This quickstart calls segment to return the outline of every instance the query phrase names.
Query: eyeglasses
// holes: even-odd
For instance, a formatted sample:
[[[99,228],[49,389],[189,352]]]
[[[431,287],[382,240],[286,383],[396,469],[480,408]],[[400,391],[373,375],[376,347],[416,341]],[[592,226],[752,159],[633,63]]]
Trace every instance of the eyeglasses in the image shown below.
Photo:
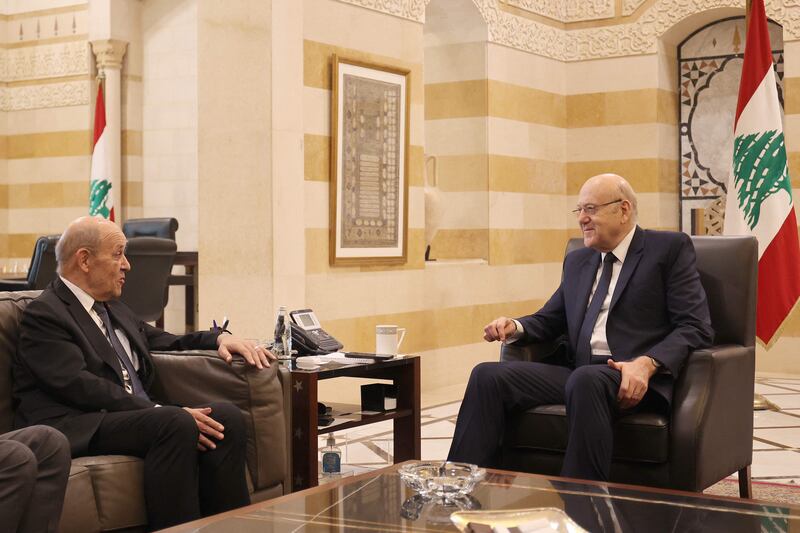
[[[571,212],[578,216],[583,212],[589,216],[593,216],[597,213],[600,208],[617,203],[622,202],[624,199],[616,199],[616,200],[601,204],[596,205],[594,204],[589,204],[581,206],[579,205]]]

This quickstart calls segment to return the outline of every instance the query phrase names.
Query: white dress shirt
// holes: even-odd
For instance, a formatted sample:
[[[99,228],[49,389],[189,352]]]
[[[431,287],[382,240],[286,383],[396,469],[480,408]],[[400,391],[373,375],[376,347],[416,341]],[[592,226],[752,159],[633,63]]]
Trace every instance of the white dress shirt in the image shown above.
[[[59,276],[64,283],[72,292],[99,328],[103,334],[110,341],[109,337],[102,319],[93,308],[95,301],[93,297],[76,285],[63,277]],[[139,371],[139,359],[131,347],[130,342],[124,331],[116,326],[115,331],[120,342],[133,365],[135,370]]]
[[[606,327],[609,308],[620,273],[628,252],[629,247],[635,232],[635,226],[612,251],[616,259],[612,266],[612,275],[607,295],[602,303],[600,311],[592,333],[590,343],[592,355],[599,356],[611,355],[608,345],[606,334]],[[601,259],[587,303],[587,308],[591,301],[602,274],[603,261],[607,253],[601,253]],[[515,318],[516,332],[507,338],[506,343],[512,343],[520,338],[524,333],[521,323]]]

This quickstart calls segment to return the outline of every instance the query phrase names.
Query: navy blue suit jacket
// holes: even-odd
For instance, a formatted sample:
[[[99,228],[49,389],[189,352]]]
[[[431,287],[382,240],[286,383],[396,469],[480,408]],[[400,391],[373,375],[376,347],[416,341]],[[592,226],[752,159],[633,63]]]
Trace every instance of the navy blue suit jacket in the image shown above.
[[[644,230],[637,226],[611,299],[606,329],[608,344],[614,361],[626,361],[644,355],[655,357],[669,372],[660,372],[651,378],[649,387],[671,403],[673,385],[691,351],[711,344],[713,336],[706,297],[696,268],[695,251],[689,236],[679,232]],[[601,260],[601,253],[589,247],[569,252],[564,261],[561,285],[538,313],[518,319],[525,330],[520,343],[550,341],[562,336],[566,338],[570,360],[574,360],[578,336],[588,304],[590,294]]]
[[[14,375],[15,427],[43,424],[52,426],[64,433],[70,442],[74,456],[86,455],[90,441],[106,412],[152,408],[155,403],[127,393],[123,386],[121,364],[109,341],[72,292],[60,279],[56,278],[23,312],[17,353],[12,366]],[[218,333],[198,332],[180,336],[173,335],[139,320],[123,302],[111,301],[107,304],[113,321],[124,331],[140,360],[139,376],[146,390],[152,382],[155,370],[149,350],[215,349]]]

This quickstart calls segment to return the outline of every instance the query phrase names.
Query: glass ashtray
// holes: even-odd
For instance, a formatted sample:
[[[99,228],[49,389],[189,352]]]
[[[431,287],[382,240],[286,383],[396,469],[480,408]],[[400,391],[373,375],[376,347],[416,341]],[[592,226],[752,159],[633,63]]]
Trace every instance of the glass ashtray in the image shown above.
[[[400,477],[407,486],[424,497],[450,500],[467,495],[474,489],[475,485],[485,477],[485,470],[475,465],[464,463],[433,461],[431,462],[419,462],[403,465],[399,470]]]

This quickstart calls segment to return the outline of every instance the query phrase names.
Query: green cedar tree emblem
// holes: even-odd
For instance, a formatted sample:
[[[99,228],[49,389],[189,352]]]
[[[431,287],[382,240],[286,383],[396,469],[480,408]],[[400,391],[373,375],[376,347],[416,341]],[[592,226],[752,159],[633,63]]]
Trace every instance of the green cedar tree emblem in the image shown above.
[[[111,189],[111,183],[107,180],[92,180],[90,187],[90,197],[89,214],[93,216],[99,215],[105,218],[108,218],[110,214],[110,210],[107,206],[108,197]]]
[[[775,130],[737,136],[734,143],[733,170],[739,205],[744,215],[745,220],[752,231],[758,225],[762,203],[770,196],[784,189],[791,199],[791,185],[788,175],[783,132]]]

